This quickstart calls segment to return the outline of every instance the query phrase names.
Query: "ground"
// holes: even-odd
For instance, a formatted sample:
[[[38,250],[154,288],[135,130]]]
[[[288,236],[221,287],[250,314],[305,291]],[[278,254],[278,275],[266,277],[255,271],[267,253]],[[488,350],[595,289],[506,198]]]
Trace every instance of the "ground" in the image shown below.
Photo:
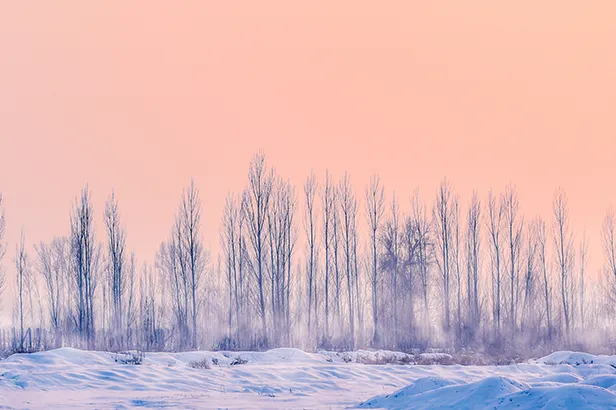
[[[308,353],[295,349],[274,349],[267,352],[216,352],[146,353],[141,364],[124,364],[131,356],[63,348],[46,352],[14,355],[0,362],[0,408],[64,409],[77,408],[117,409],[130,408],[303,408],[337,408],[440,409],[501,409],[572,408],[616,409],[616,356],[595,356],[583,353],[557,352],[538,360],[507,366],[484,366],[389,364],[363,364],[407,361],[405,355],[391,352]]]

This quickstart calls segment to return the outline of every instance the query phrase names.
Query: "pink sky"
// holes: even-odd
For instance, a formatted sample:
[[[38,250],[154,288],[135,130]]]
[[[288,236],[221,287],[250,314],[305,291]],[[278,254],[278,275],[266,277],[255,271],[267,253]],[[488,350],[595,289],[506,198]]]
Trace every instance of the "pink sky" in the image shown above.
[[[552,193],[559,184],[569,193],[574,229],[589,230],[594,267],[601,258],[598,234],[606,207],[616,201],[614,151],[616,147],[616,2],[598,1],[325,1],[215,1],[158,2],[4,1],[0,6],[0,188],[6,200],[9,253],[3,264],[8,267],[22,226],[29,244],[67,233],[69,209],[80,188],[89,183],[101,221],[105,197],[115,188],[128,233],[128,241],[140,260],[151,260],[160,241],[166,238],[183,187],[194,177],[202,193],[205,241],[217,250],[219,225],[225,195],[242,187],[250,157],[261,148],[279,172],[300,186],[312,167],[321,178],[327,166],[337,177],[348,169],[361,194],[370,174],[378,171],[389,193],[396,190],[404,205],[416,186],[430,202],[439,181],[447,175],[465,200],[475,187],[484,198],[490,186],[500,191],[510,180],[517,184],[526,217],[551,216]]]

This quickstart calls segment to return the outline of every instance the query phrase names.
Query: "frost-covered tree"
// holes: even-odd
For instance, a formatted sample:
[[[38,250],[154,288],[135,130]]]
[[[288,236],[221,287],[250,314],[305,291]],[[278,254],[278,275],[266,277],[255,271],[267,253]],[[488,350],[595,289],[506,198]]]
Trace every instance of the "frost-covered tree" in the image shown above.
[[[572,289],[572,276],[574,264],[574,258],[573,235],[570,231],[568,201],[565,192],[561,189],[557,189],[554,195],[553,208],[554,218],[553,231],[553,235],[555,254],[555,261],[559,274],[559,281],[563,315],[565,327],[565,334],[567,343],[570,343],[571,329]]]
[[[25,299],[28,297],[29,283],[31,279],[28,255],[25,245],[25,236],[23,230],[22,230],[19,243],[16,248],[15,260],[16,276],[16,308],[19,326],[19,337],[17,343],[17,348],[18,352],[24,352],[25,334],[25,318],[27,306]]]
[[[318,308],[316,268],[316,249],[317,233],[316,196],[318,189],[318,184],[315,176],[312,172],[304,184],[305,213],[304,216],[304,226],[306,234],[307,248],[306,254],[307,262],[308,301],[307,321],[308,327],[308,335],[312,335],[313,316],[318,321]]]
[[[438,255],[436,259],[441,278],[441,284],[443,305],[442,321],[445,332],[448,333],[451,327],[450,302],[450,297],[451,275],[453,255],[452,250],[452,246],[454,231],[454,205],[455,199],[449,182],[445,179],[441,184],[437,192],[437,196],[433,208],[433,221],[435,237],[435,241]]]
[[[506,229],[507,263],[508,267],[509,291],[509,326],[511,332],[515,332],[517,324],[517,314],[519,294],[521,263],[522,233],[524,225],[523,219],[520,215],[519,202],[518,194],[513,185],[509,185],[506,189],[503,198],[504,218]]]
[[[492,289],[493,319],[496,325],[497,334],[500,336],[501,327],[502,285],[502,238],[501,234],[503,229],[504,219],[504,207],[502,201],[497,202],[496,198],[491,189],[488,196],[488,203],[487,226],[489,239],[491,262],[491,277]]]
[[[125,231],[121,224],[118,202],[115,197],[115,193],[113,191],[106,203],[105,208],[104,218],[107,237],[106,255],[107,263],[107,278],[108,284],[107,288],[111,294],[111,332],[113,340],[123,336],[123,318],[125,313],[124,298],[126,291],[128,282],[126,276],[126,236]]]
[[[66,314],[68,301],[67,294],[68,288],[67,286],[70,279],[69,264],[69,257],[70,251],[68,238],[64,237],[56,237],[49,243],[42,242],[34,247],[38,258],[38,264],[36,269],[40,277],[42,277],[47,299],[49,321],[51,329],[57,338],[61,337],[60,336],[65,318],[62,316]],[[59,344],[59,339],[55,341]]]
[[[94,347],[95,337],[95,316],[94,312],[95,306],[95,292],[98,280],[99,258],[100,250],[95,237],[93,206],[89,189],[85,187],[75,201],[71,215],[70,250],[70,269],[72,273],[72,286],[76,310],[74,320],[79,335],[89,348]]]
[[[349,175],[346,172],[339,185],[341,224],[343,242],[345,270],[347,289],[347,307],[349,322],[349,342],[350,346],[355,346],[355,325],[356,295],[354,261],[354,239],[356,223],[357,201],[353,192]]]
[[[266,342],[267,336],[266,281],[267,245],[267,217],[274,184],[274,172],[267,167],[264,155],[260,152],[251,161],[249,169],[248,185],[243,194],[243,207],[246,218],[248,243],[249,243],[248,267],[255,284],[258,296],[257,307],[257,313],[261,322],[261,339]]]
[[[368,217],[368,223],[370,231],[371,263],[372,304],[373,326],[373,333],[372,340],[375,345],[378,341],[379,337],[378,332],[378,293],[379,271],[378,261],[377,240],[385,206],[385,200],[384,189],[381,184],[378,175],[372,175],[369,186],[366,189],[366,213]]]

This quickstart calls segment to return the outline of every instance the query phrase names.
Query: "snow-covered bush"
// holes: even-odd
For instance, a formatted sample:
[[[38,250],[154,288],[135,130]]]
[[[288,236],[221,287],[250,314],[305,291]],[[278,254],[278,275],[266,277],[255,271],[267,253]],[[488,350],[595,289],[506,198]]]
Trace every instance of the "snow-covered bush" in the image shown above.
[[[202,358],[204,359],[193,361],[188,362],[188,366],[194,369],[209,369],[211,368],[209,360],[206,358]]]
[[[123,351],[115,353],[114,358],[115,362],[122,364],[134,365],[138,365],[142,364],[144,357],[145,359],[145,355],[143,352],[135,350],[128,351]]]
[[[239,356],[237,356],[230,364],[231,366],[240,365],[248,363],[248,360],[244,359]]]

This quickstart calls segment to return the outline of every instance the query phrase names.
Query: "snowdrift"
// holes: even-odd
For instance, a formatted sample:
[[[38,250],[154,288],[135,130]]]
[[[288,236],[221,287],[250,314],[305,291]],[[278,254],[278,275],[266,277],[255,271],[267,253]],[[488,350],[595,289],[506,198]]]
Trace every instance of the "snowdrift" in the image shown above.
[[[91,407],[102,408],[172,407],[189,408],[337,408],[440,409],[538,409],[562,408],[616,409],[616,357],[573,352],[556,352],[538,360],[506,366],[422,365],[411,361],[412,355],[382,350],[339,353],[329,352],[307,353],[297,349],[284,348],[261,352],[219,352],[147,353],[136,361],[131,360],[133,353],[122,354],[64,348],[32,354],[16,354],[0,362],[0,408],[54,409]],[[425,361],[450,359],[446,357],[426,357]]]
[[[421,378],[390,395],[379,395],[358,405],[357,408],[420,409],[550,409],[556,408],[569,409],[616,409],[616,356],[594,355],[579,352],[561,351],[531,362],[514,366],[494,367],[495,372],[501,371],[513,377],[497,376],[488,377],[475,381],[465,381],[448,378]],[[467,380],[472,378],[473,366],[469,366],[466,376]],[[539,374],[530,377],[534,371]]]

